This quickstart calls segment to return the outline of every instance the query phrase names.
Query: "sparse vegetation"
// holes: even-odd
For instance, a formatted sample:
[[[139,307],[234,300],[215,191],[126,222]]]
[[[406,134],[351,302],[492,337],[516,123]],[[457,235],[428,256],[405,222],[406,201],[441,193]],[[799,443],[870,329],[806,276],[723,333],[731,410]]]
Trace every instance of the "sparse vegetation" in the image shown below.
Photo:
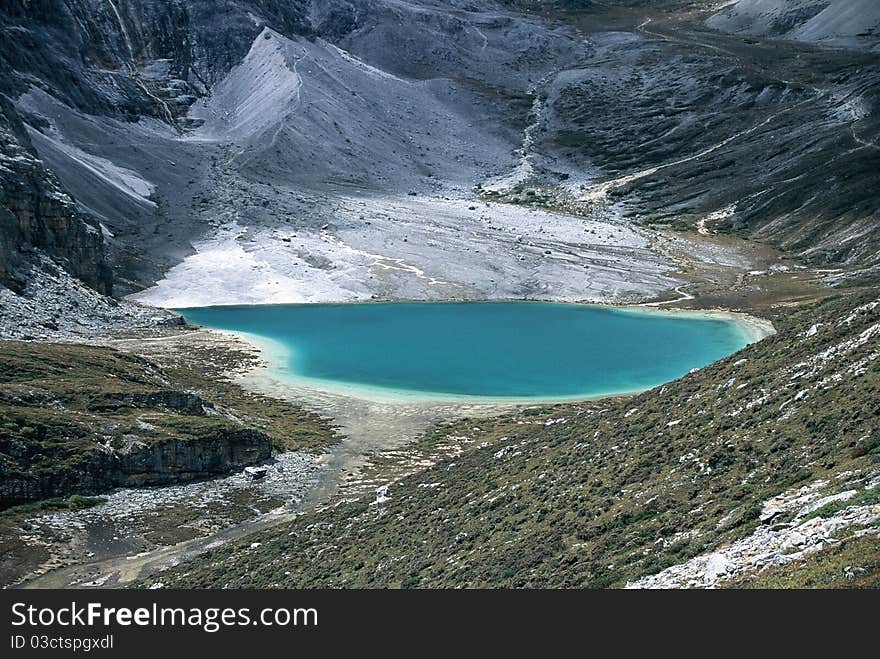
[[[11,507],[0,512],[0,516],[11,518],[38,513],[60,510],[77,510],[97,505],[105,501],[103,497],[90,497],[74,495],[67,498],[53,498]]]
[[[880,487],[876,487],[856,493],[856,495],[849,499],[835,501],[822,506],[805,517],[805,519],[809,519],[817,517],[829,517],[851,506],[867,506],[880,504]]]

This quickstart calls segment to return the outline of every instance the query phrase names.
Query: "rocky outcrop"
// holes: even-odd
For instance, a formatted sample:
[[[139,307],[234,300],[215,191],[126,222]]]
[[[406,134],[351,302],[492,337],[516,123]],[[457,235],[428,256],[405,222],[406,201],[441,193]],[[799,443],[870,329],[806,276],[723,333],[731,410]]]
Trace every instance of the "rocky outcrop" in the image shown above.
[[[70,463],[40,474],[11,474],[0,479],[0,508],[18,503],[74,494],[89,495],[99,494],[117,487],[163,486],[205,479],[231,472],[268,459],[271,453],[271,440],[262,433],[249,429],[219,430],[214,436],[198,439],[169,439],[147,443],[138,439],[131,439],[119,450],[97,446]]]
[[[826,515],[815,514],[830,503],[848,501],[860,492],[871,492],[880,485],[880,476],[875,472],[864,481],[852,484],[856,489],[846,489],[836,494],[820,497],[820,493],[829,484],[825,481],[817,481],[801,488],[790,490],[769,500],[764,504],[760,519],[762,523],[752,534],[715,551],[697,556],[683,563],[669,567],[660,572],[628,583],[626,588],[713,588],[737,577],[774,567],[795,563],[810,555],[840,544],[846,538],[880,534],[880,505],[853,505]],[[794,518],[786,522],[777,522],[776,517],[792,514]]]
[[[41,250],[70,273],[101,293],[110,294],[112,289],[111,270],[105,258],[103,237],[99,226],[81,214],[70,197],[62,191],[58,183],[37,158],[20,118],[8,100],[0,94],[0,283],[14,290],[22,290],[30,277],[30,270],[34,265],[33,250]]]
[[[87,406],[88,411],[101,411],[126,407],[138,407],[163,408],[173,410],[188,415],[201,416],[220,413],[211,402],[205,400],[195,394],[170,390],[166,391],[143,393],[106,393],[94,396]]]
[[[193,441],[166,441],[155,444],[133,443],[114,455],[117,461],[110,469],[119,486],[133,486],[164,485],[206,478],[230,472],[268,459],[271,453],[271,443],[267,436],[257,431],[245,429],[219,432],[215,437]]]

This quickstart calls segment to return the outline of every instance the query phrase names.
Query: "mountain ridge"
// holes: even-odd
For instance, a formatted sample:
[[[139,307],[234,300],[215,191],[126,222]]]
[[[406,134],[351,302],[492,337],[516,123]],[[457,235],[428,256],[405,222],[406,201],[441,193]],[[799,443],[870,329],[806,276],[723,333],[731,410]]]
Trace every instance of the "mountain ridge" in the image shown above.
[[[516,3],[516,8],[535,9],[551,19],[508,12],[493,3],[447,5],[428,2],[365,4],[361,2],[223,3],[209,12],[208,3],[155,0],[98,4],[87,0],[47,0],[39,3],[12,3],[5,11],[3,87],[25,124],[41,159],[60,179],[84,213],[100,222],[119,297],[156,283],[166,271],[194,253],[191,245],[231,221],[255,227],[282,225],[277,219],[259,217],[261,203],[297,218],[305,232],[328,223],[337,189],[371,189],[380,193],[471,196],[470,187],[491,185],[496,200],[529,204],[573,200],[577,215],[739,233],[767,241],[821,269],[842,268],[829,282],[872,281],[879,267],[872,237],[878,209],[869,193],[876,160],[875,57],[838,51],[819,64],[821,52],[773,45],[782,56],[777,63],[764,55],[774,40],[750,44],[735,36],[712,47],[690,3],[662,3],[653,10],[640,3]],[[325,68],[325,76],[307,76],[313,88],[307,105],[323,104],[313,119],[296,110],[293,94],[275,99],[289,120],[260,113],[267,137],[241,140],[220,119],[241,103],[254,104],[261,91],[223,101],[231,70],[268,65],[247,53],[273,32],[282,43],[299,41]],[[356,96],[330,120],[323,114],[347,102],[345,87],[367,84],[371,70],[407,80],[389,98]],[[367,118],[392,141],[387,148],[340,128]],[[412,108],[384,127],[382,104]],[[142,181],[143,197],[117,185],[122,177]],[[364,178],[370,154],[380,153],[383,170]],[[746,155],[757,147],[772,155],[766,162],[749,162]],[[817,163],[835,161],[839,176],[823,177]],[[296,127],[303,119],[316,122],[296,138]],[[778,75],[786,66],[798,75],[787,81]],[[615,176],[626,180],[597,195]],[[344,81],[329,73],[349,66]],[[71,23],[77,28],[62,36],[59,27]],[[274,191],[260,184],[270,175]],[[452,150],[448,163],[436,155]],[[241,120],[254,131],[254,117]],[[415,133],[437,121],[436,129]]]

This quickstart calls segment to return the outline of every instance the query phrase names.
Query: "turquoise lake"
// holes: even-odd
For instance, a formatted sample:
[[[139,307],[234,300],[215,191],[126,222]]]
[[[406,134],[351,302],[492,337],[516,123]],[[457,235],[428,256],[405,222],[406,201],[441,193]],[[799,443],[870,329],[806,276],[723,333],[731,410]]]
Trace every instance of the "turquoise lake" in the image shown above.
[[[199,307],[177,310],[191,323],[218,329],[241,332],[267,339],[281,349],[275,357],[275,373],[308,384],[357,388],[408,395],[526,399],[573,399],[644,390],[672,380],[733,353],[749,343],[749,335],[743,325],[726,318],[569,304],[526,302],[309,304]]]

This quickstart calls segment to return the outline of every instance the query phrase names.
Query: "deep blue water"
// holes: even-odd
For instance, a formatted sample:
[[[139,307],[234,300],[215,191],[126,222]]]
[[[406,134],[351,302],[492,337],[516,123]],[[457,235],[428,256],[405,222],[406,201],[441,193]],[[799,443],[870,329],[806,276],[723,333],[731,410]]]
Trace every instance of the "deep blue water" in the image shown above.
[[[364,385],[405,392],[520,398],[570,398],[644,390],[679,377],[695,367],[703,367],[744,347],[748,337],[741,326],[725,319],[623,310],[596,306],[531,302],[439,303],[395,303],[278,305],[201,307],[178,310],[192,323],[261,336],[282,344],[290,351],[290,363],[278,365],[296,376],[350,385]]]

